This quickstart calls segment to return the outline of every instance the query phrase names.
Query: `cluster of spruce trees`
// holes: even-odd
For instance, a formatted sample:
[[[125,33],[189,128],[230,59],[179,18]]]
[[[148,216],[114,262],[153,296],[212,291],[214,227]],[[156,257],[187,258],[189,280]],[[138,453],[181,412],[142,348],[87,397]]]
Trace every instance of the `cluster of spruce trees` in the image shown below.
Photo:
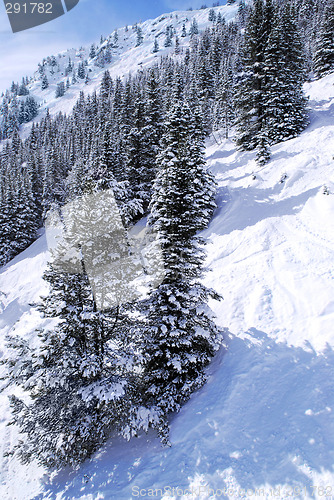
[[[301,41],[293,8],[288,2],[280,6],[271,1],[255,0],[247,22],[241,62],[242,66],[236,86],[236,97],[235,101],[237,113],[237,144],[240,148],[248,150],[258,148],[257,160],[260,164],[265,163],[270,157],[269,145],[297,136],[305,127],[307,122],[306,109],[306,100],[303,95],[302,87],[305,80],[305,68],[303,62],[303,53]]]
[[[214,209],[214,180],[205,168],[203,148],[205,136],[222,128],[226,136],[236,123],[236,142],[241,149],[257,149],[259,164],[268,161],[270,144],[295,136],[306,126],[306,103],[301,87],[313,64],[319,76],[333,70],[334,49],[329,27],[333,19],[333,2],[310,1],[310,6],[321,21],[321,32],[315,36],[308,11],[302,12],[299,0],[287,1],[254,0],[252,8],[241,2],[237,21],[227,25],[221,17],[209,14],[212,25],[201,34],[192,26],[190,49],[182,52],[175,42],[175,54],[162,58],[159,63],[123,80],[111,78],[107,70],[104,74],[99,92],[86,96],[82,92],[71,114],[44,118],[32,127],[29,136],[23,141],[15,128],[0,154],[0,263],[5,263],[31,243],[49,211],[59,212],[70,202],[86,195],[112,190],[124,227],[129,228],[145,214],[162,253],[165,273],[162,281],[151,289],[147,297],[99,310],[86,269],[83,255],[80,270],[70,272],[51,264],[45,274],[51,290],[39,308],[46,318],[54,318],[48,329],[40,332],[40,345],[36,348],[16,337],[9,340],[13,355],[7,361],[10,382],[23,386],[31,398],[28,402],[12,396],[13,420],[26,436],[17,448],[23,462],[35,458],[51,468],[78,462],[89,456],[112,434],[118,433],[130,437],[151,427],[156,428],[164,442],[168,442],[168,415],[175,410],[205,381],[204,370],[220,343],[220,336],[207,305],[209,297],[220,298],[200,283],[204,256],[202,241],[196,234],[207,226]],[[176,39],[169,30],[167,38]]]
[[[30,122],[32,120],[37,116],[38,110],[38,104],[34,97],[29,95],[29,91],[27,87],[29,83],[28,78],[23,78],[20,85],[13,82],[10,90],[7,90],[5,94],[3,95],[0,107],[0,141],[12,137],[14,133],[18,131],[21,124]]]
[[[151,187],[151,197],[148,204],[149,225],[156,235],[162,258],[164,273],[159,285],[152,287],[148,295],[131,302],[112,304],[100,311],[85,268],[85,252],[82,252],[82,269],[69,271],[51,263],[44,276],[51,289],[39,308],[44,317],[56,320],[39,333],[40,341],[37,348],[19,338],[9,338],[10,357],[6,360],[9,381],[23,387],[30,397],[28,402],[12,396],[13,423],[18,424],[25,439],[17,445],[18,454],[24,463],[36,458],[43,466],[52,467],[78,463],[91,455],[112,434],[118,433],[128,438],[152,427],[156,428],[163,441],[168,444],[168,416],[179,408],[205,380],[204,369],[221,343],[220,335],[207,304],[208,297],[219,299],[217,294],[200,283],[204,256],[202,241],[196,234],[206,227],[213,213],[215,185],[213,177],[206,171],[204,157],[204,135],[199,124],[196,109],[192,112],[182,98],[178,98],[179,88],[174,87],[174,102],[162,124],[160,147],[154,163],[156,175]],[[84,174],[72,181],[75,196],[102,192],[111,188],[116,195],[119,187],[112,166],[104,155],[103,160],[95,165],[89,164]],[[137,198],[141,206],[146,202],[147,195]],[[120,206],[120,212],[126,222],[127,212]],[[94,206],[88,216],[94,219]]]

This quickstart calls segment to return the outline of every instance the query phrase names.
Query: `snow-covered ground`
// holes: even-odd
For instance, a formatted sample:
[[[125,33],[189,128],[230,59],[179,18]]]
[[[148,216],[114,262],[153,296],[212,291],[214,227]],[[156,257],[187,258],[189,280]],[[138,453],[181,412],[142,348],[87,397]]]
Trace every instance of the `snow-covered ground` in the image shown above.
[[[161,498],[211,498],[334,498],[334,368],[334,117],[334,74],[305,86],[310,97],[311,123],[301,137],[276,145],[273,149],[272,161],[262,168],[255,167],[254,153],[237,153],[231,141],[211,138],[207,150],[207,160],[218,180],[218,208],[209,228],[203,233],[207,237],[208,267],[205,282],[224,295],[224,301],[212,304],[221,326],[226,327],[225,344],[210,366],[208,382],[171,421],[171,448],[163,449],[153,433],[127,442],[119,439],[113,440],[77,471],[64,471],[51,477],[35,464],[23,466],[10,457],[2,458],[0,499],[108,499]],[[4,335],[11,329],[28,338],[43,321],[31,306],[46,289],[41,276],[47,260],[46,242],[44,236],[0,271],[0,333],[0,349],[4,350]],[[0,395],[1,414],[0,429],[1,451],[7,451],[17,438],[15,430],[5,426],[10,416],[6,393]],[[322,194],[326,185],[330,194]]]

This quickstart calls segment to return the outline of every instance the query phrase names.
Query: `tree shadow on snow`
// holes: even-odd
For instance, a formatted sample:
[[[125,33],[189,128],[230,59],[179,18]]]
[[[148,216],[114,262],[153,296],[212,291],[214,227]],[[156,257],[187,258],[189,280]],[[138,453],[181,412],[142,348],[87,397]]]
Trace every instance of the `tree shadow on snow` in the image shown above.
[[[309,190],[298,195],[288,197],[281,200],[276,200],[273,196],[283,189],[284,184],[279,184],[274,188],[262,189],[252,188],[251,191],[243,188],[236,188],[230,191],[224,187],[220,188],[217,192],[218,207],[214,214],[209,226],[202,234],[207,237],[214,233],[222,235],[228,234],[235,230],[242,230],[250,226],[253,226],[264,219],[281,217],[287,215],[292,215],[300,212],[308,199],[316,195],[320,191],[318,187],[309,189]]]
[[[222,349],[209,367],[209,378],[207,384],[193,396],[171,423],[171,448],[163,449],[153,433],[127,442],[119,440],[109,444],[92,459],[75,472],[62,472],[43,485],[43,493],[35,499],[56,498],[68,499],[81,498],[91,498],[126,499],[135,498],[138,488],[146,489],[146,494],[139,498],[149,498],[148,488],[159,489],[178,487],[184,490],[192,486],[199,493],[199,486],[220,489],[232,487],[239,489],[255,489],[265,485],[307,488],[312,497],[312,480],[310,471],[333,471],[334,455],[334,425],[332,414],[334,408],[333,351],[329,346],[324,353],[318,354],[308,345],[303,348],[277,343],[265,333],[252,329],[247,332],[246,340],[229,335],[227,351]],[[198,498],[208,498],[204,488]],[[300,498],[305,498],[305,493],[301,493]]]

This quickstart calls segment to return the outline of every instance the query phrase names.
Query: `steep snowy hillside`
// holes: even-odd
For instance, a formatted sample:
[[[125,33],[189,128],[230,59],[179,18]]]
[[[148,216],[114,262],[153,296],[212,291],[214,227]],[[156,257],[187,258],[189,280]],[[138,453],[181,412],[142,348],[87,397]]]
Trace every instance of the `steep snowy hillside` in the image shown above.
[[[90,47],[82,47],[78,50],[72,49],[61,53],[56,56],[51,56],[44,61],[44,72],[50,85],[42,91],[42,76],[40,72],[36,71],[28,87],[30,93],[37,101],[40,106],[38,116],[35,121],[39,121],[45,114],[47,108],[53,116],[60,111],[66,113],[71,111],[81,92],[90,93],[99,88],[103,73],[108,70],[113,78],[127,76],[130,72],[134,73],[143,67],[148,67],[160,60],[161,56],[175,53],[175,39],[178,37],[180,46],[180,58],[190,43],[190,37],[189,32],[194,19],[200,31],[213,24],[208,20],[210,8],[191,11],[179,11],[161,15],[156,19],[148,20],[135,26],[124,27],[111,34],[108,38],[95,46],[96,57],[90,57]],[[237,3],[233,5],[214,7],[216,15],[220,14],[228,22],[235,18],[238,7]],[[85,73],[88,78],[78,79],[72,84],[73,71],[68,71],[69,62],[73,66],[73,70],[77,71],[79,64],[85,63]],[[111,62],[99,66],[99,54],[109,46]],[[69,79],[70,86],[66,90],[65,95],[59,98],[55,98],[57,84],[63,82],[66,88],[67,79]],[[172,44],[169,48],[164,46],[168,27],[172,27],[173,33]],[[136,47],[138,26],[141,30],[143,39],[142,44]],[[155,38],[159,46],[159,52],[153,53]],[[31,122],[22,128],[30,131]],[[182,30],[185,25],[185,34]]]
[[[187,498],[317,498],[332,497],[334,490],[334,434],[333,413],[334,407],[333,352],[334,290],[333,269],[334,247],[334,74],[306,86],[310,98],[311,124],[301,136],[275,146],[271,161],[263,168],[256,167],[253,153],[238,153],[230,140],[211,139],[207,149],[207,165],[215,172],[218,183],[218,208],[209,228],[203,233],[208,241],[208,271],[205,281],[224,296],[224,302],[213,304],[221,326],[226,327],[225,346],[209,368],[209,381],[171,421],[171,448],[163,449],[155,435],[142,436],[127,443],[119,439],[112,441],[77,471],[65,471],[51,478],[34,464],[23,466],[9,456],[2,460],[0,495],[2,499],[74,499]],[[41,276],[47,260],[46,242],[43,236],[0,272],[0,286],[3,313],[0,318],[1,350],[5,349],[4,336],[10,329],[27,338],[33,338],[33,331],[43,321],[31,306],[45,290]],[[5,390],[1,397],[2,417],[0,427],[2,451],[7,451],[16,439],[16,431],[6,427],[9,412]]]

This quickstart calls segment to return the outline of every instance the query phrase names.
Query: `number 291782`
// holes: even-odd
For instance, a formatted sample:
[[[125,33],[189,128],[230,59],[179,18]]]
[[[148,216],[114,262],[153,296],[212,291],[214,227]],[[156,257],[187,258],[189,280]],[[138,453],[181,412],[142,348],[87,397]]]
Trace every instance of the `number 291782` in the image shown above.
[[[16,2],[17,3],[9,3],[11,2],[5,4],[7,14],[52,14],[52,3],[47,3],[45,4],[41,2],[29,2],[21,4]]]

